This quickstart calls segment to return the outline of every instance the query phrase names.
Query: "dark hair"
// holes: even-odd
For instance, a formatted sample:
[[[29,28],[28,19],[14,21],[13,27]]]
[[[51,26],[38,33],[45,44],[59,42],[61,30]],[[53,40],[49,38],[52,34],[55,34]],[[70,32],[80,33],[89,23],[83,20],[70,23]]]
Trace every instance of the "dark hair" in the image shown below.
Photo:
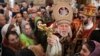
[[[13,29],[12,28],[16,27],[12,24],[10,25],[9,26],[7,30],[7,32],[9,32]]]
[[[88,20],[85,20],[84,23],[84,25],[87,25],[88,24]]]
[[[6,7],[7,5],[7,3],[5,3],[4,2],[3,7]]]
[[[99,5],[98,10],[100,10],[100,6]]]
[[[2,9],[0,9],[0,13],[3,14],[4,14],[4,10]]]
[[[18,12],[16,12],[15,17],[16,18],[19,13],[22,17],[22,13]]]
[[[18,5],[18,3],[16,2],[13,4]]]
[[[18,37],[20,36],[14,31],[9,31],[11,32],[7,32],[6,34],[6,38],[8,41],[9,35],[13,34],[11,35],[16,35]]]
[[[12,12],[12,17],[15,17],[18,12]]]
[[[28,15],[28,12],[27,11],[22,11],[21,13],[23,18],[23,16],[24,12],[27,12]]]
[[[34,5],[33,1],[31,1],[30,6],[33,7]]]
[[[96,18],[96,20],[100,20],[100,15],[97,15]]]
[[[85,43],[85,44],[91,53],[94,51],[95,47],[95,43],[91,40],[90,40]]]

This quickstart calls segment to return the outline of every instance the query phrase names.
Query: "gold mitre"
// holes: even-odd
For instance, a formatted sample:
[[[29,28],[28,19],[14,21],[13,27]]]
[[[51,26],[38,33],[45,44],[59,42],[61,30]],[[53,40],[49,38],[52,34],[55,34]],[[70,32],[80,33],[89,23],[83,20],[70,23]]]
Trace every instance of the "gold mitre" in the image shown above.
[[[52,15],[56,22],[58,22],[62,21],[62,20],[67,22],[67,20],[69,24],[70,23],[72,22],[73,15],[73,11],[70,5],[68,4],[70,3],[64,2],[59,2],[54,6],[53,7],[53,11]]]
[[[83,13],[88,16],[95,16],[96,14],[96,7],[94,6],[95,5],[91,3],[89,4],[86,6],[85,5],[84,12]]]

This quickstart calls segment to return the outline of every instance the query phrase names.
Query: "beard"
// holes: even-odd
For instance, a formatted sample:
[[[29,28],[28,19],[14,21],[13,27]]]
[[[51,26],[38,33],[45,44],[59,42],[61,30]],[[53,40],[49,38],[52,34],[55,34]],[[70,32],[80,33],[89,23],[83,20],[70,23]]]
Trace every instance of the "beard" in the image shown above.
[[[66,31],[68,30],[64,31],[58,29],[58,33],[63,37],[67,37],[68,35],[68,31]]]

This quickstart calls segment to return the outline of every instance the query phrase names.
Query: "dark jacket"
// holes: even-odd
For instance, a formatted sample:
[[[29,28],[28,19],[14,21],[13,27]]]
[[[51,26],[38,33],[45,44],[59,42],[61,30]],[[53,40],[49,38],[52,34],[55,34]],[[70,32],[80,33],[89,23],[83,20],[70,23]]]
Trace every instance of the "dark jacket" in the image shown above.
[[[90,40],[94,40],[98,42],[100,42],[100,30],[95,30],[91,33],[90,38]]]
[[[9,48],[6,47],[2,47],[2,55],[0,56],[15,56],[15,52]]]

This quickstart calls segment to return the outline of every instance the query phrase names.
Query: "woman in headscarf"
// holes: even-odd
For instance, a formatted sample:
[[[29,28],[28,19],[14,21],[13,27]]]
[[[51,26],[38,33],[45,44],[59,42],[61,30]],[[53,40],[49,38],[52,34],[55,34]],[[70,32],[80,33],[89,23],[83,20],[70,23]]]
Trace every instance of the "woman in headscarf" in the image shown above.
[[[22,49],[22,45],[23,46],[19,39],[19,38],[18,34],[14,31],[11,31],[7,33],[5,38],[7,42],[7,43],[2,50],[2,56],[15,56],[16,52],[17,52]]]
[[[43,56],[46,55],[42,52],[44,51],[41,51],[42,49],[40,45],[34,45],[27,47],[24,46],[22,42],[21,42],[19,37],[17,33],[14,31],[9,31],[11,32],[7,32],[5,39],[6,39],[6,43],[7,44],[3,45],[2,52],[2,56]]]
[[[82,48],[80,52],[80,55],[83,56],[100,56],[100,43],[99,43],[95,41],[91,40],[92,41],[89,41],[83,44]]]
[[[41,44],[44,50],[45,51],[46,51],[47,43],[47,36],[45,31],[41,31],[38,27],[39,25],[44,24],[43,20],[39,17],[35,17],[34,22],[34,26],[35,26],[33,31],[34,31],[35,36],[37,40],[37,42]]]

